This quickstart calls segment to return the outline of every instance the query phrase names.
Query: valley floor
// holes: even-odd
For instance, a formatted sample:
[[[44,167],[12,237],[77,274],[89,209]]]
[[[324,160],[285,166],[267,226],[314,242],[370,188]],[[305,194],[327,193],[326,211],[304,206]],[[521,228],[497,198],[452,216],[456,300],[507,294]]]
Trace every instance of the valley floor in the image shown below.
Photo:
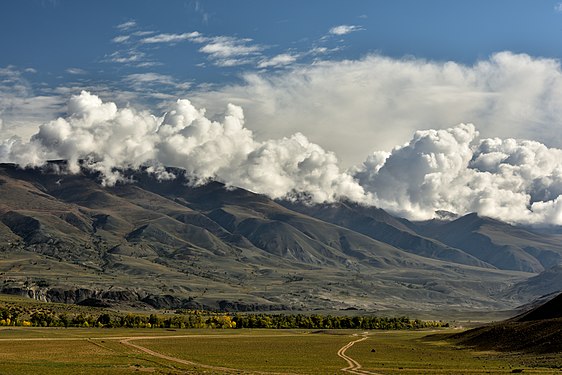
[[[481,352],[456,347],[442,335],[459,330],[439,330],[440,336],[431,336],[437,331],[371,331],[367,332],[346,330],[320,331],[288,330],[174,330],[152,329],[77,329],[8,327],[0,329],[0,374],[124,374],[138,371],[159,374],[218,374],[227,373],[250,374],[333,374],[337,373],[366,374],[502,374],[506,373],[545,374],[559,373],[562,366],[562,354],[536,356],[513,353]]]

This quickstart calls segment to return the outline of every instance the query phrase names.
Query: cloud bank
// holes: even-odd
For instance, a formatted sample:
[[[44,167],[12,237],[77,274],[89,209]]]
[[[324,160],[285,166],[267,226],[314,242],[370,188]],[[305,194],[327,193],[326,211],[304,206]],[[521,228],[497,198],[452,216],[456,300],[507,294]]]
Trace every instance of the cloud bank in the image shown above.
[[[446,210],[461,214],[472,212],[514,223],[533,224],[562,224],[562,150],[548,147],[536,141],[494,138],[478,139],[478,132],[473,124],[462,124],[445,130],[431,130],[417,131],[409,143],[388,153],[375,152],[357,169],[355,176],[367,192],[371,192],[377,205],[395,213],[414,219],[425,219],[433,217],[436,210]]]
[[[197,108],[188,100],[182,99],[171,104],[163,116],[155,116],[147,111],[119,107],[85,91],[69,99],[66,116],[41,125],[28,142],[13,137],[0,143],[0,161],[16,162],[22,165],[42,165],[47,159],[61,158],[69,160],[70,172],[79,171],[78,160],[85,159],[88,167],[102,173],[104,185],[113,185],[122,178],[115,168],[134,168],[144,165],[164,165],[184,168],[196,185],[214,179],[276,198],[296,199],[304,197],[312,203],[331,202],[341,199],[347,199],[368,205],[375,205],[411,219],[431,219],[438,209],[462,214],[473,212],[514,223],[545,225],[562,223],[562,150],[548,147],[536,141],[495,138],[480,138],[475,125],[462,124],[446,129],[418,130],[407,144],[396,147],[390,152],[378,151],[369,155],[363,163],[346,171],[340,168],[335,154],[310,141],[302,133],[258,142],[246,125],[242,108],[229,103],[220,122],[207,118],[205,109]],[[162,169],[155,168],[155,173],[161,173]]]
[[[27,143],[13,137],[0,144],[0,161],[14,162],[23,165],[40,165],[49,159],[60,158],[69,160],[70,172],[79,171],[78,161],[85,158],[89,168],[102,172],[104,185],[112,185],[122,178],[113,168],[138,167],[145,164],[157,163],[184,168],[195,183],[203,183],[210,179],[216,179],[232,185],[258,192],[266,192],[269,196],[276,198],[308,195],[312,202],[332,201],[344,197],[363,202],[369,197],[352,177],[339,169],[337,159],[334,154],[309,141],[304,135],[298,134],[281,139],[258,142],[254,139],[252,131],[244,127],[244,117],[242,109],[234,105],[228,105],[222,121],[212,121],[205,116],[205,110],[195,108],[189,100],[179,100],[172,104],[163,117],[157,117],[146,111],[138,111],[132,108],[118,108],[113,102],[104,102],[96,96],[85,91],[69,100],[66,116],[41,125],[38,132]]]
[[[446,129],[456,124],[467,122],[476,123],[482,136],[491,137],[534,139],[552,147],[562,147],[562,74],[559,61],[506,52],[500,52],[471,66],[453,62],[438,62],[419,59],[398,59],[377,55],[370,55],[357,60],[331,61],[318,61],[311,65],[296,66],[290,69],[263,73],[246,73],[243,83],[191,93],[190,98],[197,106],[206,107],[210,114],[219,113],[229,102],[244,107],[248,125],[259,139],[280,138],[302,131],[312,141],[336,153],[344,166],[348,167],[359,163],[374,150],[390,150],[396,145],[406,143],[415,131],[429,128]]]
[[[4,68],[0,68],[0,124],[2,124],[0,136],[0,141],[4,138],[15,135],[20,135],[24,137],[28,137],[34,133],[39,125],[49,119],[55,117],[67,98],[62,99],[58,96],[43,94],[34,92],[32,86],[26,77],[32,74],[37,74],[33,68],[19,69],[13,66],[9,66]]]
[[[408,218],[425,219],[433,217],[436,210],[446,210],[461,214],[473,211],[513,223],[562,225],[560,196],[562,192],[562,73],[558,61],[503,52],[470,66],[449,62],[436,62],[413,59],[398,60],[373,54],[360,60],[323,62],[266,73],[245,74],[243,84],[191,90],[190,101],[163,102],[157,114],[131,106],[124,108],[86,92],[71,98],[63,117],[45,123],[44,117],[53,118],[60,110],[60,97],[34,95],[22,72],[10,67],[0,70],[0,126],[4,139],[17,133],[21,123],[29,124],[33,135],[29,141],[14,137],[0,141],[0,160],[40,166],[46,159],[68,158],[76,171],[76,160],[87,159],[91,168],[102,171],[106,184],[113,184],[121,177],[112,168],[157,163],[185,168],[195,181],[218,180],[277,198],[305,196],[313,202],[329,202],[342,198],[378,206]],[[191,85],[160,74],[141,73],[125,76],[124,82],[141,90],[188,89]],[[41,127],[34,127],[38,120],[27,114],[42,114]],[[162,100],[169,100],[170,95],[161,95]]]

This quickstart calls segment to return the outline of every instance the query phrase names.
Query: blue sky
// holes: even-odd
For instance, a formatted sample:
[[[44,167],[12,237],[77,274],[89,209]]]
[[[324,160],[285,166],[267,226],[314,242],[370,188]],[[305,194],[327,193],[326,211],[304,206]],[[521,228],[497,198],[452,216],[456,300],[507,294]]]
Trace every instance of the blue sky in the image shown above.
[[[450,61],[468,68],[502,51],[539,58],[561,59],[562,55],[562,6],[559,1],[510,0],[483,1],[411,0],[376,1],[325,1],[199,0],[177,1],[133,0],[108,1],[60,0],[5,0],[0,3],[0,74],[4,76],[0,94],[0,115],[7,135],[29,135],[41,123],[63,113],[68,98],[84,89],[122,106],[137,104],[155,111],[162,110],[171,99],[187,98],[218,113],[225,106],[229,95],[236,104],[253,102],[251,98],[223,94],[221,100],[210,100],[208,92],[236,85],[247,88],[249,75],[280,80],[299,69],[311,69],[323,63],[350,61],[355,62],[373,55],[387,57],[399,61],[434,62],[438,64]],[[265,136],[286,136],[298,129],[289,125],[262,130],[265,125],[252,122],[249,126]],[[457,122],[478,120],[458,117],[447,121]],[[250,119],[255,118],[255,110],[248,108]],[[327,145],[332,151],[337,147],[328,141]],[[322,137],[311,134],[314,140],[320,142]],[[411,127],[407,127],[402,136],[411,133]],[[392,147],[393,139],[381,147]],[[423,125],[442,127],[445,123]]]
[[[309,64],[320,59],[355,59],[372,52],[398,58],[409,56],[434,60],[449,60],[469,64],[503,50],[527,53],[534,56],[561,58],[562,12],[556,10],[557,1],[508,0],[463,2],[441,0],[415,1],[197,1],[121,1],[5,0],[0,5],[0,31],[4,37],[0,41],[0,65],[35,69],[38,73],[29,80],[53,86],[78,81],[116,81],[128,74],[152,72],[168,75],[181,82],[222,84],[236,79],[241,72],[263,68],[270,70],[293,64]],[[234,54],[222,58],[201,50],[216,37],[231,37],[230,43],[238,47],[246,47],[246,54]],[[141,43],[149,37],[163,34],[176,35],[197,32],[209,40],[201,43],[186,39],[168,43]],[[330,35],[330,29],[341,25],[351,26],[348,34]],[[285,55],[286,59],[265,67],[265,61],[278,55]],[[120,36],[130,38],[120,44],[113,41]],[[118,28],[128,23],[130,28]]]
[[[91,167],[102,172],[108,185],[120,180],[114,169],[153,163],[183,167],[197,180],[213,179],[279,198],[296,194],[320,202],[344,198],[384,208],[409,218],[428,219],[439,209],[462,213],[474,211],[511,222],[562,225],[562,2],[527,0],[414,0],[362,1],[354,0],[276,1],[256,0],[160,1],[2,0],[0,10],[0,161],[37,165],[50,158],[91,161]]]

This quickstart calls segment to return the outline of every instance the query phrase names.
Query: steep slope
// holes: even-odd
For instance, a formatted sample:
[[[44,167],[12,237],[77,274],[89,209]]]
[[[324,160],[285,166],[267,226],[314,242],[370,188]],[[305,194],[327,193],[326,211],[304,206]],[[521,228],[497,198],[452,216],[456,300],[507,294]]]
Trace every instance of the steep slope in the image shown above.
[[[535,321],[539,320],[552,319],[557,319],[562,318],[562,294],[558,294],[558,295],[539,306],[516,317],[511,320],[518,322]]]

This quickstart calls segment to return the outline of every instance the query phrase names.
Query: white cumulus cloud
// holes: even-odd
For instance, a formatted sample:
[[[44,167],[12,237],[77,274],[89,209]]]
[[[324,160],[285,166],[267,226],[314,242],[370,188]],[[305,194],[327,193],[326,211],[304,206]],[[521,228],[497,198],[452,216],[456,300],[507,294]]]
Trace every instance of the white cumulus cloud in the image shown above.
[[[195,31],[196,32],[192,32],[177,34],[171,34],[165,33],[159,34],[149,37],[144,38],[140,42],[145,44],[166,43],[174,43],[188,40],[192,40],[200,36],[201,34]]]
[[[363,163],[346,171],[340,168],[336,154],[311,141],[301,133],[259,141],[246,125],[246,118],[241,107],[229,103],[220,121],[210,119],[203,108],[197,108],[189,100],[181,99],[168,104],[166,112],[161,116],[130,107],[120,108],[113,102],[104,102],[97,96],[84,91],[69,100],[65,116],[42,124],[28,142],[15,137],[0,142],[0,162],[17,162],[22,165],[40,165],[49,159],[68,159],[71,172],[78,171],[78,160],[85,160],[88,167],[102,173],[104,184],[111,185],[122,179],[116,169],[147,165],[163,179],[174,178],[162,169],[162,165],[184,168],[194,184],[217,180],[276,198],[297,199],[304,197],[314,203],[347,199],[369,205],[375,205],[410,219],[430,219],[439,209],[462,214],[473,212],[510,222],[537,225],[562,223],[562,150],[529,140],[493,137],[483,138],[473,124],[462,124],[444,129],[417,130],[409,142],[390,151],[377,151],[370,154]]]
[[[244,126],[245,120],[242,108],[229,104],[222,122],[213,121],[205,116],[205,110],[194,107],[188,99],[177,100],[161,118],[144,111],[139,111],[132,108],[118,108],[113,102],[104,102],[96,96],[84,91],[69,100],[66,116],[41,125],[38,132],[27,143],[17,139],[9,139],[0,144],[0,161],[16,162],[22,165],[40,165],[49,159],[60,158],[68,160],[71,171],[78,171],[78,160],[86,159],[89,167],[102,173],[105,184],[112,185],[121,178],[114,168],[137,167],[141,165],[154,163],[184,168],[194,182],[204,182],[210,179],[216,179],[230,185],[265,193],[275,198],[285,197],[289,198],[305,194],[314,202],[332,201],[341,197],[350,197],[358,201],[366,201],[363,190],[351,176],[339,169],[337,159],[334,154],[326,151],[299,133],[288,138],[263,142],[255,141],[252,132]]]
[[[24,69],[23,71],[13,66],[8,66],[4,68],[0,68],[0,114],[2,117],[3,126],[0,135],[0,140],[13,136],[28,137],[35,132],[40,124],[55,116],[64,106],[65,98],[55,95],[50,95],[35,92],[31,84],[26,78],[25,73],[32,74],[36,74],[35,70]]]
[[[87,70],[86,72],[84,69],[73,67],[66,69],[66,72],[73,75],[82,75],[87,74]]]
[[[123,43],[131,39],[129,35],[118,35],[112,39],[112,42],[117,43]]]
[[[195,181],[214,179],[276,197],[309,196],[313,202],[331,201],[343,197],[367,204],[373,204],[409,218],[422,219],[432,218],[437,209],[463,214],[473,211],[513,223],[544,224],[562,224],[562,131],[562,73],[559,61],[502,51],[472,65],[370,55],[358,60],[319,62],[309,66],[293,65],[278,71],[245,74],[243,83],[191,91],[190,98],[161,104],[164,114],[131,107],[123,108],[85,92],[70,99],[65,115],[52,121],[42,119],[40,128],[29,120],[32,113],[48,113],[51,120],[60,112],[60,97],[34,95],[22,72],[12,67],[0,69],[0,106],[3,140],[0,146],[0,160],[36,165],[52,158],[68,158],[75,167],[78,159],[89,159],[90,166],[103,172],[109,185],[120,177],[113,172],[113,167],[165,164],[185,168]],[[155,89],[164,86],[179,91],[190,86],[158,73],[135,73],[123,78],[127,84],[156,95]],[[18,122],[33,123],[31,140],[10,137]],[[244,52],[257,63],[262,56],[240,51],[227,57],[216,55],[217,61],[244,58]],[[195,42],[207,46],[215,39],[201,39]]]
[[[371,55],[355,60],[317,62],[310,66],[296,65],[284,70],[245,74],[243,83],[192,93],[190,99],[199,106],[206,107],[211,114],[218,113],[230,102],[244,107],[248,125],[259,139],[281,138],[299,132],[326,149],[334,151],[345,167],[359,163],[374,150],[388,150],[407,141],[416,130],[430,128],[445,129],[457,123],[468,122],[476,124],[483,137],[492,137],[534,139],[552,147],[562,147],[562,74],[559,61],[502,51],[472,65],[449,62],[439,62],[416,59],[398,59],[377,55]]]
[[[297,60],[297,56],[292,54],[284,53],[285,54],[280,54],[260,61],[257,66],[259,68],[278,67],[288,65],[293,63]]]
[[[137,26],[137,25],[136,21],[132,20],[130,20],[122,23],[116,26],[119,30],[128,30]]]
[[[331,34],[340,36],[341,35],[345,35],[353,32],[362,30],[363,29],[359,26],[353,25],[341,25],[333,27],[329,30],[330,35]]]
[[[450,129],[417,131],[409,143],[386,154],[376,153],[365,162],[355,175],[362,187],[373,194],[375,204],[397,214],[414,219],[431,219],[437,210],[444,210],[462,214],[472,212],[514,223],[562,225],[562,150],[548,147],[535,141],[493,138],[479,139],[477,129],[472,124],[462,124]]]

